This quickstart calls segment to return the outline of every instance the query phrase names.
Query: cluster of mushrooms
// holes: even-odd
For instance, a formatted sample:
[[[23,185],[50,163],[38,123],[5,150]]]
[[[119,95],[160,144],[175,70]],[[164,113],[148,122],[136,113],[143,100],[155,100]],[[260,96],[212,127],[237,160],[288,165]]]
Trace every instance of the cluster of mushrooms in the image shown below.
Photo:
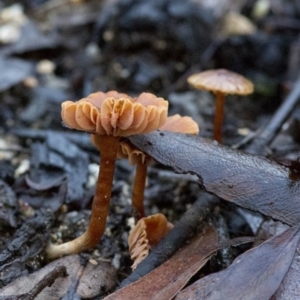
[[[99,149],[101,157],[99,174],[94,195],[90,220],[88,227],[82,235],[71,241],[58,245],[50,243],[46,249],[47,258],[52,259],[66,255],[79,253],[95,247],[99,242],[104,232],[109,208],[116,158],[127,158],[131,164],[136,166],[136,175],[133,188],[132,203],[136,220],[142,220],[141,230],[134,230],[129,239],[134,255],[139,256],[137,250],[144,241],[138,241],[137,236],[150,240],[154,240],[153,245],[172,227],[165,219],[162,223],[161,216],[145,221],[144,205],[143,205],[147,166],[153,159],[133,146],[129,141],[123,138],[136,134],[145,134],[157,129],[190,134],[198,134],[199,130],[198,124],[189,117],[177,115],[168,117],[168,101],[149,93],[143,93],[134,99],[126,94],[111,91],[106,93],[100,92],[94,93],[76,102],[68,101],[63,102],[61,115],[64,123],[71,128],[91,133],[91,141]],[[246,94],[244,84],[248,84],[247,94],[251,89],[251,82],[237,74],[224,70],[213,70],[201,73],[209,75],[194,74],[188,79],[189,83],[196,87],[214,91],[217,97],[217,115],[222,113],[220,107],[223,103],[224,95],[233,93],[233,86],[237,87],[237,94]],[[160,237],[145,237],[144,231],[146,227],[155,228],[161,223],[165,224]],[[216,83],[219,76],[230,78],[226,86],[223,81]],[[220,133],[215,133],[215,138],[220,142]],[[226,75],[228,73],[238,77],[234,78]],[[221,126],[223,117],[219,115],[221,122]],[[221,132],[218,127],[217,132]],[[218,86],[219,90],[214,89]],[[212,74],[206,72],[213,72]]]

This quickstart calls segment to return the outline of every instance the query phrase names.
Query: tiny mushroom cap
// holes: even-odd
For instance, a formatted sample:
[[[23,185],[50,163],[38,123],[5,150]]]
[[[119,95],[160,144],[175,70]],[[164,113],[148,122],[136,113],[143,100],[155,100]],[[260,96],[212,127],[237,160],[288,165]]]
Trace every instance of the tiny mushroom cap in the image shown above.
[[[198,134],[199,132],[199,127],[197,123],[190,117],[186,116],[180,116],[179,114],[175,114],[175,115],[168,117],[165,124],[160,127],[158,130],[175,132],[189,134]]]
[[[173,228],[173,224],[170,223],[163,214],[159,213],[158,214],[152,215],[145,218],[140,219],[136,225],[132,230],[129,235],[128,240],[129,250],[132,260],[134,260],[134,264],[132,266],[133,271],[137,266],[148,254],[150,249],[156,246],[165,235]]]
[[[168,107],[169,102],[150,93],[141,93],[137,98],[132,98],[125,94],[112,91],[106,93],[100,92],[94,93],[76,102],[66,101],[62,103],[62,118],[65,124],[72,128],[102,135],[123,136],[127,136],[140,133],[147,133],[160,127],[166,122]]]
[[[190,134],[199,134],[199,127],[197,123],[190,117],[186,116],[180,116],[179,114],[175,114],[175,115],[167,117],[165,124],[158,128],[160,129],[158,130]],[[125,141],[121,141],[117,156],[118,158],[122,159],[127,158],[132,166],[140,162],[147,164],[153,160],[143,152],[135,147],[130,143]]]
[[[243,76],[231,71],[224,69],[217,69],[215,70],[209,70],[205,71],[192,75],[188,79],[188,83],[194,87],[194,88],[199,89],[210,91],[215,93],[220,92],[226,94],[247,95],[252,93],[254,89],[253,83],[247,79]]]

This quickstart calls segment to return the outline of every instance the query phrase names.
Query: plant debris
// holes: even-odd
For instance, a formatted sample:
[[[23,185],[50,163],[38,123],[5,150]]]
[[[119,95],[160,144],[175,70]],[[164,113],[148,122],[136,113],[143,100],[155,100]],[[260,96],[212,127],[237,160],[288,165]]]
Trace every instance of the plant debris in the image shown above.
[[[248,251],[241,255],[234,261],[232,265],[222,272],[210,275],[196,282],[178,294],[174,299],[208,299],[212,300],[219,299],[245,299],[249,300],[260,299],[270,299],[276,291],[288,270],[293,259],[294,253],[298,245],[300,236],[299,231],[299,227],[295,226],[287,230],[283,233],[272,238],[263,243],[259,246]],[[243,290],[238,288],[243,286]]]
[[[91,261],[94,263],[89,262],[87,258],[83,259],[76,255],[70,255],[72,256],[65,257],[50,263],[36,272],[27,276],[22,276],[12,283],[3,288],[0,293],[0,297],[10,297],[7,295],[22,295],[30,294],[32,290],[39,288],[40,294],[34,299],[41,300],[50,297],[61,298],[68,294],[70,299],[75,299],[71,297],[79,297],[82,299],[88,299],[96,296],[100,294],[104,294],[116,285],[116,271],[108,261],[95,260]],[[59,273],[63,272],[64,276],[63,278],[59,278]]]
[[[38,255],[42,253],[50,237],[49,229],[51,225],[51,220],[53,217],[52,213],[43,209],[44,210],[37,211],[35,216],[24,221],[22,225],[7,242],[7,244],[0,254],[0,270],[1,274],[0,283],[1,288],[20,276],[28,274],[30,268],[36,269],[39,267],[39,263],[36,259]]]

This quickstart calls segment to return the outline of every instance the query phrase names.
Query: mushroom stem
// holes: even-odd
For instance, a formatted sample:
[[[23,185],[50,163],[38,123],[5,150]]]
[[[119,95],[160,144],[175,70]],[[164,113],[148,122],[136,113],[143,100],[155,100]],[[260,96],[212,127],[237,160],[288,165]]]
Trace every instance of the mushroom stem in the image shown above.
[[[221,92],[215,92],[216,100],[216,107],[214,123],[214,138],[217,142],[221,143],[222,141],[222,127],[224,115],[224,104],[225,94]]]
[[[89,224],[86,232],[74,240],[58,245],[49,244],[46,250],[47,255],[50,259],[66,255],[79,253],[94,247],[98,244],[103,234],[105,229],[111,195],[117,151],[119,146],[119,137],[110,136],[106,135],[100,136],[96,134],[95,136],[97,146],[99,149],[101,154],[100,169],[95,194],[93,199],[92,210]]]
[[[133,189],[132,203],[134,212],[134,217],[136,221],[140,220],[141,218],[145,217],[144,208],[144,202],[143,204],[144,198],[144,193],[146,181],[147,167],[147,166],[146,162],[139,161],[137,164],[136,168],[136,172]]]

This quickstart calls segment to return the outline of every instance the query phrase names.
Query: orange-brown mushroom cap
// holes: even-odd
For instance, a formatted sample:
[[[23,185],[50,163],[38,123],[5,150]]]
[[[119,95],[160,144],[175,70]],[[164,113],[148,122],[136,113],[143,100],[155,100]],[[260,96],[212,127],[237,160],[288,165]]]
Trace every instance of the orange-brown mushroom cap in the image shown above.
[[[166,122],[168,107],[169,102],[150,93],[141,93],[137,98],[132,98],[125,94],[111,91],[106,93],[100,92],[94,93],[85,98],[75,102],[69,101],[62,102],[62,118],[65,124],[72,128],[93,133],[117,136],[127,136],[140,133],[147,133],[160,127]]]
[[[159,128],[159,130],[191,134],[199,134],[199,127],[197,123],[190,117],[186,116],[181,116],[178,114],[166,118],[166,123]],[[153,160],[148,156],[140,150],[133,146],[130,142],[122,141],[120,144],[118,152],[117,157],[121,159],[128,158],[130,164],[133,165],[137,164],[138,162],[147,163]]]
[[[164,215],[160,213],[153,215],[140,219],[136,225],[130,233],[128,240],[129,250],[131,257],[134,262],[132,269],[135,269],[138,264],[148,255],[150,248],[156,246],[165,235],[173,228],[173,224],[169,223]]]
[[[186,116],[181,116],[178,114],[174,114],[176,115],[170,116],[168,117],[165,124],[160,127],[159,130],[166,131],[167,131],[190,134],[198,134],[199,132],[199,127],[197,123],[190,117]]]
[[[224,69],[217,69],[215,70],[209,70],[199,73],[192,75],[188,78],[188,83],[197,89],[201,89],[211,91],[215,93],[220,92],[226,94],[246,95],[252,93],[254,89],[252,82],[243,76],[231,71]]]

